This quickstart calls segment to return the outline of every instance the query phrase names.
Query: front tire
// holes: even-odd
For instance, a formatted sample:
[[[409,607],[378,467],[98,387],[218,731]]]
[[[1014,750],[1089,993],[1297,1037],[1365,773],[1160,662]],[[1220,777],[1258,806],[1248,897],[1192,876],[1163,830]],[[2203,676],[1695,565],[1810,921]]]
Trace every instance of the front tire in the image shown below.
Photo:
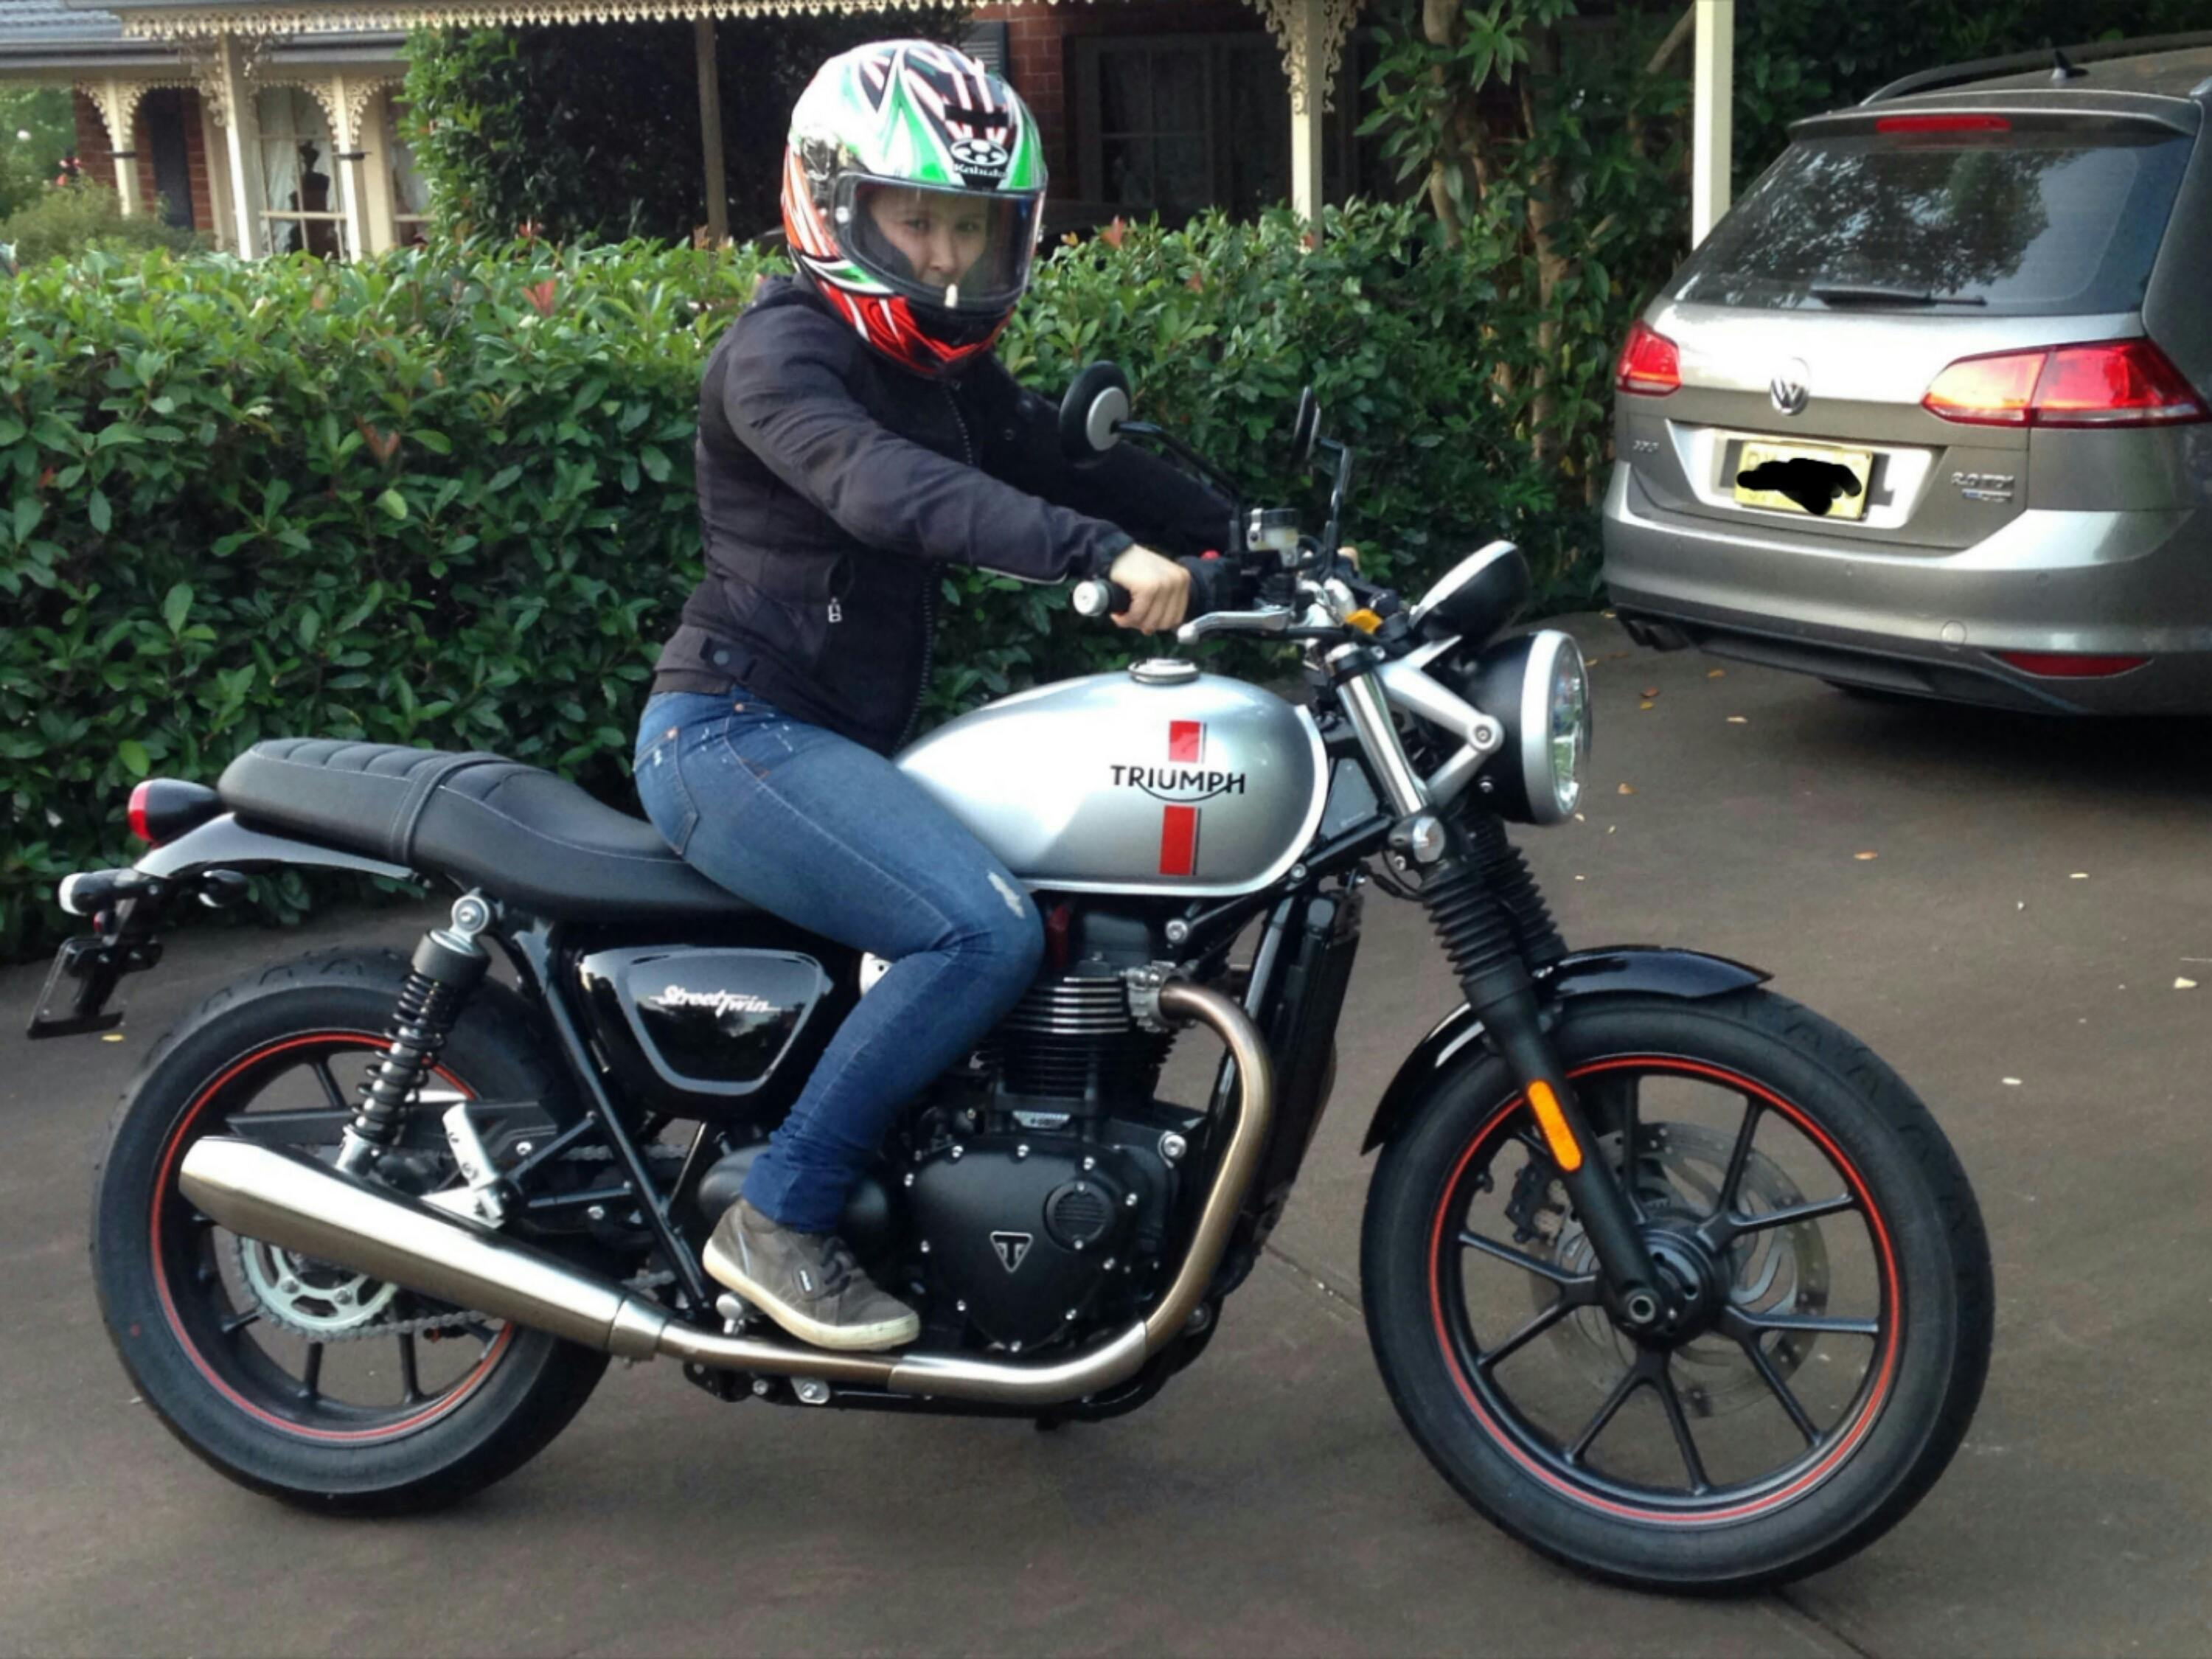
[[[91,1229],[94,1276],[110,1337],[144,1400],[176,1437],[218,1471],[245,1486],[307,1508],[350,1514],[415,1512],[448,1504],[514,1471],[550,1442],[582,1407],[605,1368],[606,1356],[537,1332],[438,1309],[392,1287],[229,1236],[195,1212],[175,1186],[184,1148],[252,1110],[289,1109],[306,1150],[330,1158],[347,1089],[377,1057],[408,966],[396,952],[333,951],[272,967],[214,994],[161,1041],[125,1097],[96,1178]],[[561,1102],[562,1084],[539,1058],[526,1006],[511,989],[487,981],[460,1015],[429,1085],[459,1098]],[[415,1323],[427,1328],[399,1337],[380,1334]]]
[[[1698,1002],[1623,995],[1566,1002],[1553,1038],[1609,1157],[1623,1170],[1648,1237],[1663,1232],[1704,1263],[1706,1320],[1680,1341],[1636,1342],[1619,1332],[1598,1300],[1595,1260],[1514,1083],[1498,1059],[1479,1048],[1440,1082],[1382,1154],[1364,1215],[1362,1271],[1370,1340],[1401,1417],[1438,1469],[1484,1516],[1541,1553],[1605,1579],[1655,1590],[1742,1590],[1809,1573],[1864,1547],[1904,1516],[1940,1476],[1963,1438],[1988,1370],[1994,1297],[1986,1237],[1963,1170],[1926,1108],[1887,1065],[1839,1029],[1785,999],[1754,988]]]

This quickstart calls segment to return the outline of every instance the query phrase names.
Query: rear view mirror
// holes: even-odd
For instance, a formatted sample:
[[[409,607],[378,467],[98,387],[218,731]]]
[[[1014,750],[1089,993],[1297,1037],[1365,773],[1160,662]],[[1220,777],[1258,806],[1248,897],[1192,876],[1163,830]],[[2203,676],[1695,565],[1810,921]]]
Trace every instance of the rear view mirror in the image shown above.
[[[1310,464],[1320,432],[1322,410],[1311,386],[1302,388],[1291,434],[1291,459],[1294,466],[1302,468]]]
[[[1132,404],[1127,379],[1119,366],[1106,361],[1086,365],[1070,385],[1061,404],[1060,427],[1062,452],[1072,459],[1087,459],[1101,455],[1119,442],[1119,427],[1130,415]]]

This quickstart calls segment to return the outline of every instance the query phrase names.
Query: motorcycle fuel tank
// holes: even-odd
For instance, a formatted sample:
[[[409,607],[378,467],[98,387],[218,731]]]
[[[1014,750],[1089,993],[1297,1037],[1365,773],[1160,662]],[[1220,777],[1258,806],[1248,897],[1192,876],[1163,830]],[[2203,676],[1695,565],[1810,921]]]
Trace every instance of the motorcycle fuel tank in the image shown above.
[[[1165,659],[1018,693],[949,723],[904,752],[896,762],[1032,888],[1074,892],[1224,896],[1249,891],[1280,878],[1310,845],[1325,808],[1328,773],[1322,740],[1310,713],[1238,679],[1200,674],[1190,664]]]

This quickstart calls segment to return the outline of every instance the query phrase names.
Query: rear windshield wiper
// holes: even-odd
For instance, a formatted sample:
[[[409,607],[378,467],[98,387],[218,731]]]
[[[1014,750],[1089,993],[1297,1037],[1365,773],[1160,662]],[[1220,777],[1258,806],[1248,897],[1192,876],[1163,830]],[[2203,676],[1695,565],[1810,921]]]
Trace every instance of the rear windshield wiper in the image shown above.
[[[1881,304],[1986,306],[1986,298],[1978,295],[1939,295],[1929,291],[1871,284],[1820,283],[1809,289],[1812,296],[1831,305]]]

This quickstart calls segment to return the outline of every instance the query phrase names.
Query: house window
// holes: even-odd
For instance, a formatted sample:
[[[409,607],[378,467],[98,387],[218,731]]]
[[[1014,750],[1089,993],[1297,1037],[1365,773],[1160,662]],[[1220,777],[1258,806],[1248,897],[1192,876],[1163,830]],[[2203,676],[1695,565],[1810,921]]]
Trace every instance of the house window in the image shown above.
[[[1206,207],[1220,206],[1242,217],[1289,195],[1289,91],[1277,49],[1267,34],[1255,33],[1082,39],[1076,40],[1078,172],[1085,201],[1137,216],[1158,212],[1164,222],[1177,225]]]
[[[334,158],[336,149],[322,106],[305,89],[273,86],[258,91],[256,106],[259,123],[265,221],[271,253],[281,254],[306,251],[324,258],[345,258],[343,185]]]
[[[165,223],[185,230],[196,228],[182,93],[175,89],[158,89],[146,94],[141,105],[141,119],[151,157],[155,193]]]

